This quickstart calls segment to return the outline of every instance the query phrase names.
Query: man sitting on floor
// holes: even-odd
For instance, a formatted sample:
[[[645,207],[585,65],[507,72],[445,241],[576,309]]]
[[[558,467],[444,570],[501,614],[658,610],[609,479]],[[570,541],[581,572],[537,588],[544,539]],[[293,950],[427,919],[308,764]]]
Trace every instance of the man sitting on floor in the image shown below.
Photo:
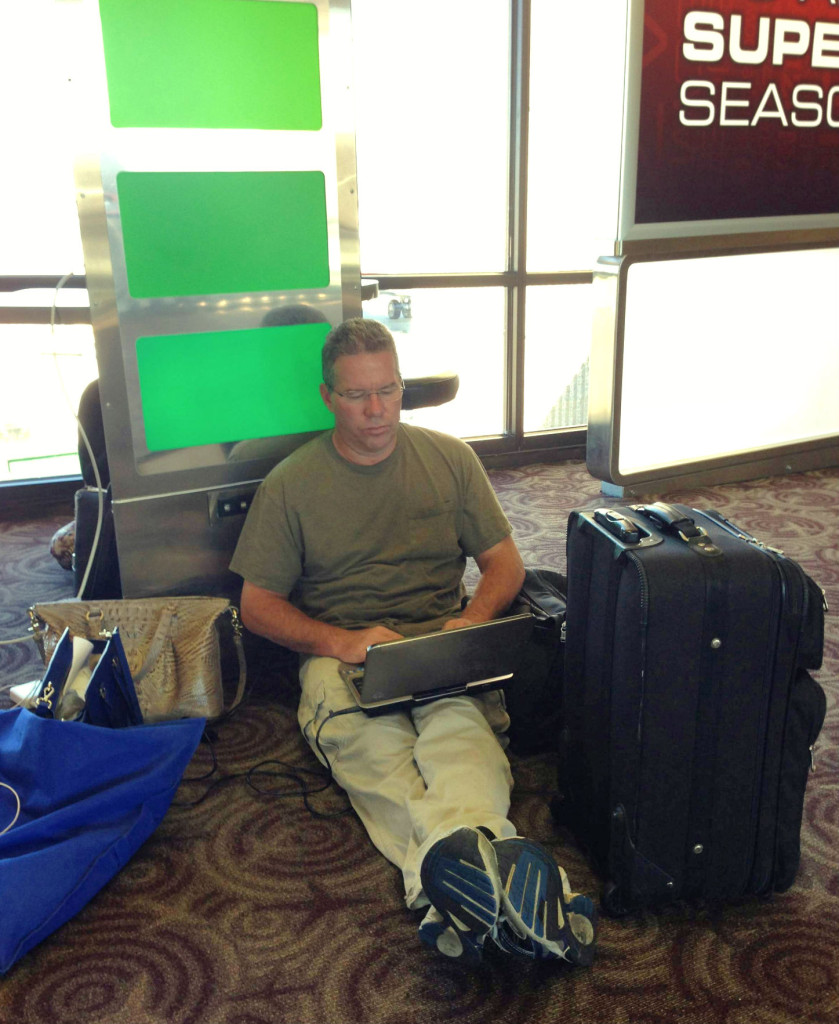
[[[487,935],[513,955],[590,963],[594,952],[595,911],[588,897],[571,894],[565,873],[543,847],[520,837],[507,817],[513,778],[500,738],[509,724],[500,692],[444,698],[403,711],[371,716],[359,712],[339,670],[341,663],[364,663],[368,646],[396,638],[487,621],[505,613],[521,587],[524,569],[506,518],[477,457],[463,441],[399,421],[403,386],[392,334],[378,322],[358,318],[334,328],[324,342],[322,399],[335,416],[335,427],[299,448],[267,475],[252,505],[230,567],[245,579],[240,607],[247,628],[301,654],[299,721],[308,743],[342,786],[377,848],[402,870],[408,907],[431,906],[419,927],[420,938],[446,955],[478,961]],[[466,557],[474,558],[482,574],[471,600],[462,608]]]

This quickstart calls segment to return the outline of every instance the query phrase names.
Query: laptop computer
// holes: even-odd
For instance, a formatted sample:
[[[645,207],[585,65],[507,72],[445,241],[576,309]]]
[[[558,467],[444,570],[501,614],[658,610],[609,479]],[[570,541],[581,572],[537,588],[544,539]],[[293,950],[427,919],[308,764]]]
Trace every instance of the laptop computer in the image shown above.
[[[533,629],[533,618],[529,611],[479,624],[376,644],[368,648],[366,662],[362,665],[341,664],[340,672],[359,706],[368,713],[384,712],[445,697],[473,693],[502,686],[512,678],[518,665],[523,648]]]

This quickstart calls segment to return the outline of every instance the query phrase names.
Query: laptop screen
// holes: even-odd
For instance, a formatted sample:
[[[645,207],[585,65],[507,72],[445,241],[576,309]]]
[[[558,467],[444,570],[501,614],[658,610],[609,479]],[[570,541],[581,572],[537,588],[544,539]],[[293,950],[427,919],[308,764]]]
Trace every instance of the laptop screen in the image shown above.
[[[511,677],[518,665],[522,649],[531,634],[533,620],[529,612],[471,626],[386,642],[369,648],[364,666],[347,666],[344,675],[362,707],[413,702],[503,683]]]

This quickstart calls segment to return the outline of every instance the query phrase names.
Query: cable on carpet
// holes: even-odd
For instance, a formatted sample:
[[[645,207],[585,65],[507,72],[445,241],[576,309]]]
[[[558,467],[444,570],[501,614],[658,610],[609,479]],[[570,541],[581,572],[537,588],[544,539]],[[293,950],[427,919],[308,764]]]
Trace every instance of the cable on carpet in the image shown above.
[[[173,802],[171,806],[177,808],[192,808],[204,802],[211,794],[230,783],[244,780],[246,786],[259,796],[280,799],[299,797],[310,814],[318,818],[331,818],[341,816],[352,811],[352,806],[329,812],[320,811],[312,805],[309,798],[325,791],[336,784],[328,759],[321,748],[320,737],[326,724],[332,719],[341,715],[361,712],[362,708],[353,707],[330,712],[320,725],[315,736],[315,744],[325,764],[312,767],[290,764],[277,759],[270,759],[260,762],[243,772],[224,774],[213,778],[219,768],[214,746],[215,736],[205,731],[201,741],[207,743],[211,753],[212,767],[202,775],[183,779],[182,784],[192,784],[212,779],[202,794],[195,800]],[[261,788],[255,780],[259,776],[281,779],[294,784],[295,788],[279,791],[273,788]],[[321,785],[312,786],[312,778],[320,780]]]

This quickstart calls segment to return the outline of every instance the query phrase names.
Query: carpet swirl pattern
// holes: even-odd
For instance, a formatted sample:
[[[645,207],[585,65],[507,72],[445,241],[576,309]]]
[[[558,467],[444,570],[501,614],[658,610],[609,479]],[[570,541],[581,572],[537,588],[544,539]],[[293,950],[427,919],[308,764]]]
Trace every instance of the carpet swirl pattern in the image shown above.
[[[677,906],[660,913],[602,921],[595,965],[586,971],[558,965],[522,965],[489,948],[480,969],[469,969],[426,950],[417,940],[418,915],[404,909],[399,874],[376,853],[341,793],[329,788],[302,800],[300,786],[320,787],[316,762],[297,733],[293,685],[271,648],[252,639],[248,652],[253,694],[241,713],[217,730],[213,751],[219,767],[210,781],[211,750],[202,743],[164,822],[124,869],[75,917],[22,959],[0,982],[0,1021],[17,1024],[422,1024],[453,1019],[460,1024],[657,1024],[662,1021],[689,1024],[836,1024],[839,1017],[839,631],[834,612],[827,619],[824,669],[817,675],[828,695],[828,712],[806,798],[800,873],[788,893],[723,908]],[[824,589],[832,609],[839,607],[839,469],[656,495],[702,508],[713,508],[798,561]],[[490,473],[527,565],[564,569],[567,512],[607,503],[582,463],[572,463],[494,470]],[[60,514],[1,523],[0,639],[25,633],[28,604],[72,595],[72,579],[48,553],[49,538],[70,516]],[[512,759],[516,787],[511,815],[520,831],[550,847],[578,889],[596,895],[600,882],[569,835],[555,825],[548,806],[556,775],[551,755]],[[0,647],[0,685],[33,679],[41,671],[32,643]]]

